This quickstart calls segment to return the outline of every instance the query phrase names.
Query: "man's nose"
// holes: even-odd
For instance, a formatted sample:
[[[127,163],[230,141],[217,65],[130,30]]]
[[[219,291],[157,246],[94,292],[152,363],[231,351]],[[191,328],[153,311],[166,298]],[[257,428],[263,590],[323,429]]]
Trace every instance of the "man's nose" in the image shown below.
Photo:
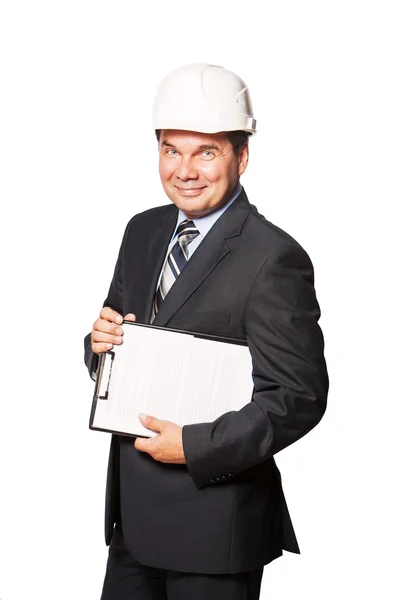
[[[180,180],[185,181],[191,179],[197,179],[198,175],[196,170],[190,158],[182,158],[180,161],[175,173],[175,174]]]

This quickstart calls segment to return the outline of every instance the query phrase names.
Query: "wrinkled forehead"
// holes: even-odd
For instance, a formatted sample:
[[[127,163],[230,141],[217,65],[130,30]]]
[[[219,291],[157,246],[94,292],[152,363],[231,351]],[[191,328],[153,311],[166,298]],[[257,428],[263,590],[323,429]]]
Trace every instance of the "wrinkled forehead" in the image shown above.
[[[160,146],[170,145],[179,148],[186,149],[202,147],[208,147],[217,149],[221,149],[230,144],[227,134],[224,132],[210,134],[192,131],[163,129],[164,130],[160,130],[159,139]]]

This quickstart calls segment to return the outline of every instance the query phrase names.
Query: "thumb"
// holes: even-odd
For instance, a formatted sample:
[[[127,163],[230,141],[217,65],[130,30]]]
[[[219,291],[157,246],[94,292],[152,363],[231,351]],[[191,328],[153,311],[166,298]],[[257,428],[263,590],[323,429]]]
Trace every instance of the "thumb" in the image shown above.
[[[135,315],[132,313],[127,313],[129,314],[125,315],[124,320],[131,321],[136,321],[136,315]]]
[[[161,432],[164,421],[155,417],[147,415],[143,413],[139,413],[139,418],[141,422],[146,428],[156,432]]]

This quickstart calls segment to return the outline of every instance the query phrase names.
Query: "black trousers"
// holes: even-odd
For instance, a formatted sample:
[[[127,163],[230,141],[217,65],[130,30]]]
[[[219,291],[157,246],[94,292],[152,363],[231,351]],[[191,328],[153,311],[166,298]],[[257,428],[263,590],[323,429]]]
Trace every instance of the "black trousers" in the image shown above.
[[[110,546],[109,555],[101,600],[258,600],[263,572],[263,567],[255,570],[236,574],[230,574],[216,575],[178,572],[148,567],[136,561],[126,548],[121,530],[116,527]]]

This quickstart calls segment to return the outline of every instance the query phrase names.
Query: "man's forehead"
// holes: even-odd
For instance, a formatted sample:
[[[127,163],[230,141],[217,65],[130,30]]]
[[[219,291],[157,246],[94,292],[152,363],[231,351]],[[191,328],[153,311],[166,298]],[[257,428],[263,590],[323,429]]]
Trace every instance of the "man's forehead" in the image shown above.
[[[223,132],[212,134],[208,134],[199,132],[179,130],[161,130],[160,139],[161,145],[175,145],[173,146],[189,144],[187,145],[205,146],[219,148],[226,144],[228,140],[227,134]]]

